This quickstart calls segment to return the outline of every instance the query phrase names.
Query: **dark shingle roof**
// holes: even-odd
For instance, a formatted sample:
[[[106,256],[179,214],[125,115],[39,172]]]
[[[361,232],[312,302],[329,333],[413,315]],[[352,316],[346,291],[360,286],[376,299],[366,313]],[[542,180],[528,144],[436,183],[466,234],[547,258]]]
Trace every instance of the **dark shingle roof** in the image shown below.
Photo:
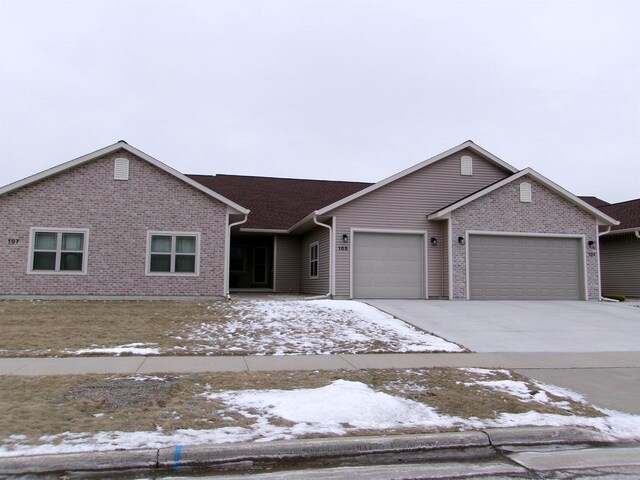
[[[599,208],[606,205],[611,205],[607,202],[594,196],[579,196],[579,198],[595,208]]]
[[[190,178],[246,208],[251,210],[248,221],[242,228],[273,229],[288,229],[311,212],[331,204],[371,185],[370,183],[314,180],[228,175],[186,175]]]
[[[634,228],[640,228],[640,198],[636,199],[598,207],[601,211],[613,218],[620,221],[620,225],[616,226],[612,228],[613,231],[618,230]]]

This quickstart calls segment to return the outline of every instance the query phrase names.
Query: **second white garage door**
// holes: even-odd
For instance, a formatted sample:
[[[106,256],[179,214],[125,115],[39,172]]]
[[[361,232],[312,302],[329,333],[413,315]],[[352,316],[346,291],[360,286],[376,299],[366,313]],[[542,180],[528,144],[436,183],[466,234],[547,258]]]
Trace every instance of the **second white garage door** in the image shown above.
[[[418,299],[424,298],[424,276],[424,237],[420,234],[408,234],[356,232],[353,239],[353,298],[395,298]]]
[[[581,242],[579,238],[487,235],[469,235],[469,286],[471,299],[504,300],[582,300],[582,277]]]

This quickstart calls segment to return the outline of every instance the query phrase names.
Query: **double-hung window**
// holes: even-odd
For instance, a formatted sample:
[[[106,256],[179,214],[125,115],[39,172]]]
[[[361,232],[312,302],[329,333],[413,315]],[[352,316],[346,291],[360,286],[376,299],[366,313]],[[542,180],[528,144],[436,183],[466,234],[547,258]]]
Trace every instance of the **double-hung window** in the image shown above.
[[[86,274],[87,266],[88,229],[31,228],[29,260],[29,273]]]
[[[152,275],[199,275],[199,252],[200,234],[187,232],[148,232],[147,274]]]
[[[319,242],[315,242],[310,245],[309,266],[309,278],[318,278],[319,251]]]

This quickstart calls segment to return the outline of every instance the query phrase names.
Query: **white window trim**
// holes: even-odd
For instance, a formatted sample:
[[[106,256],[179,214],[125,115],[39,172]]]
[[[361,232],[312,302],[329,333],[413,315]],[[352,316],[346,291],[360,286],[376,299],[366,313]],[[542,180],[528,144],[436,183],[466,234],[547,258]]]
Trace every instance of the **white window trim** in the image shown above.
[[[87,275],[88,265],[88,261],[89,229],[85,228],[65,228],[43,227],[30,227],[28,258],[27,261],[27,273],[37,275]],[[35,236],[37,232],[47,232],[60,234],[67,233],[82,233],[84,237],[83,240],[83,256],[82,269],[79,271],[41,270],[33,270],[33,260],[35,244]],[[61,245],[58,240],[56,254],[56,268],[59,268]]]
[[[199,276],[200,256],[200,232],[165,231],[157,231],[147,231],[146,262],[145,268],[146,276],[180,276],[195,277]],[[172,236],[171,268],[174,268],[175,248],[175,236],[192,236],[196,238],[195,255],[195,272],[150,272],[151,260],[151,240],[154,235],[167,236]]]
[[[319,242],[317,241],[309,245],[309,279],[319,279],[319,265],[320,251]],[[311,275],[311,265],[315,262],[316,264],[316,276]],[[314,261],[312,256],[313,248],[317,246],[317,255]]]

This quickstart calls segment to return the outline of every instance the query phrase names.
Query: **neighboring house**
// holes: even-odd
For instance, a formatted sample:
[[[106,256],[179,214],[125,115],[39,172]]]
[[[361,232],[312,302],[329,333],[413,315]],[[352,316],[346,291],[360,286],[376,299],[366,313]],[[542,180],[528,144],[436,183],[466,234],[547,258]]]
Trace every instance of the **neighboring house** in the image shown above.
[[[600,285],[597,250],[598,228],[618,225],[615,220],[531,169],[518,170],[472,142],[468,141],[375,184],[225,175],[183,175],[122,141],[0,189],[0,227],[5,236],[0,252],[0,296],[223,296],[229,291],[300,293],[351,298],[554,299],[599,299]]]
[[[640,199],[611,204],[600,200],[598,204],[592,203],[592,197],[581,197],[606,214],[620,221],[620,224],[602,232],[600,238],[600,252],[602,287],[603,295],[620,294],[630,297],[640,298]]]

